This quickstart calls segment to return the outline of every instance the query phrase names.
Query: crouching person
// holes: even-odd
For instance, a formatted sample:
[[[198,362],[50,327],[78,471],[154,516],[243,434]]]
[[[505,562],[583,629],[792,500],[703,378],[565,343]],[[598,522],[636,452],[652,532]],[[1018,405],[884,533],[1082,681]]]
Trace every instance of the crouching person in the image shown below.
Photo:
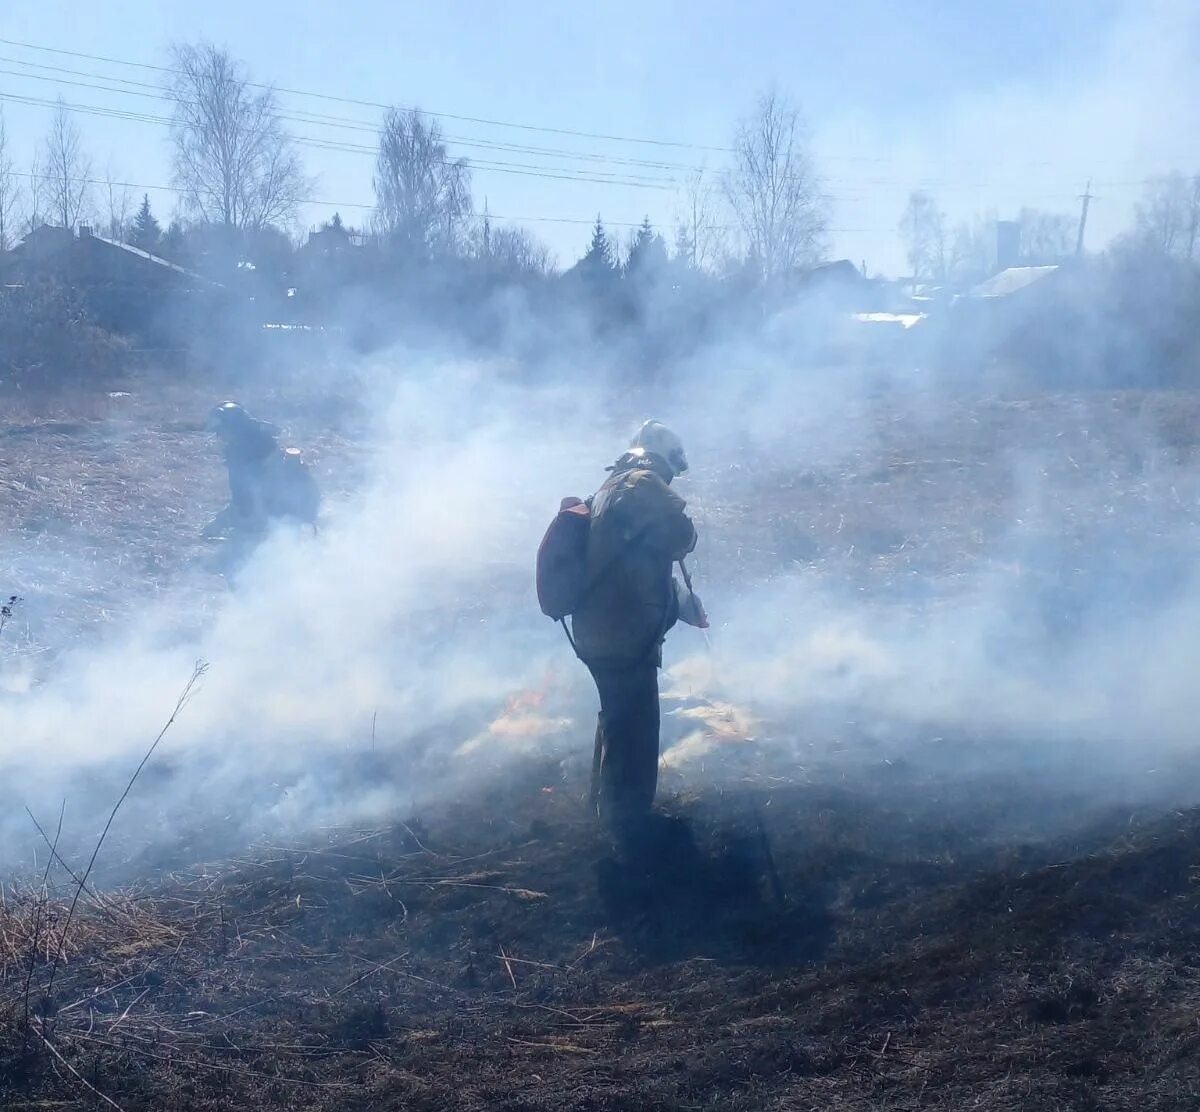
[[[265,478],[272,459],[278,452],[277,429],[268,423],[252,418],[240,404],[226,401],[212,410],[208,419],[208,428],[217,438],[226,468],[229,488],[229,502],[204,529],[204,535],[213,538],[229,536],[254,537],[265,531],[268,519],[268,508],[264,501]]]

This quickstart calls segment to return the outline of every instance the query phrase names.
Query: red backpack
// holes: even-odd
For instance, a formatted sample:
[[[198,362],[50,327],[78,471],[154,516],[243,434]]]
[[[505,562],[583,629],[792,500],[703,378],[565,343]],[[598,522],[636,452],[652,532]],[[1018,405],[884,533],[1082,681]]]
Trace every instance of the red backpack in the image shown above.
[[[548,528],[538,549],[536,563],[536,587],[539,604],[543,613],[554,620],[561,620],[574,611],[580,603],[585,588],[587,568],[587,546],[592,513],[586,503],[575,497],[562,498],[559,511]]]

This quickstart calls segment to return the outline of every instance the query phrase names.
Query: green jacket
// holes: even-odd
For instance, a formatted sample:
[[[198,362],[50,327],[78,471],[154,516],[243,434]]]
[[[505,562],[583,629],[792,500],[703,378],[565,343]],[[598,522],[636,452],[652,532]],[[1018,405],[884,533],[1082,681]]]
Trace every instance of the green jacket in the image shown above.
[[[696,531],[685,511],[686,503],[667,483],[672,472],[657,457],[625,455],[614,466],[612,475],[589,501],[592,513],[587,556],[587,584],[583,600],[571,617],[576,649],[586,663],[618,667],[638,664],[651,657],[661,663],[661,646],[666,633],[677,619],[677,603],[672,582],[672,565],[695,549]]]

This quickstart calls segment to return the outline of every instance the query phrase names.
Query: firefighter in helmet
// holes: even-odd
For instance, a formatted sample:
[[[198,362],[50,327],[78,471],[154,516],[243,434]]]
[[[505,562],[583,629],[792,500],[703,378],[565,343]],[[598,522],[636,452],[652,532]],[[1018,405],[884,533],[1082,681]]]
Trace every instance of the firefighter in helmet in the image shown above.
[[[596,683],[600,704],[596,741],[598,764],[592,796],[603,818],[618,825],[650,811],[657,785],[660,723],[658,677],[665,635],[681,616],[692,625],[708,625],[700,601],[675,583],[671,567],[694,549],[698,537],[683,500],[670,486],[675,478],[687,471],[688,463],[681,439],[661,421],[649,420],[635,433],[629,449],[609,469],[611,474],[589,502],[592,516],[587,539],[586,588],[572,615],[573,643]]]
[[[246,538],[262,535],[273,520],[291,520],[315,526],[320,500],[316,484],[299,448],[279,446],[279,430],[271,424],[254,418],[237,402],[227,401],[212,409],[207,426],[218,439],[226,467],[229,487],[229,503],[205,529],[206,536],[217,537],[235,535]]]

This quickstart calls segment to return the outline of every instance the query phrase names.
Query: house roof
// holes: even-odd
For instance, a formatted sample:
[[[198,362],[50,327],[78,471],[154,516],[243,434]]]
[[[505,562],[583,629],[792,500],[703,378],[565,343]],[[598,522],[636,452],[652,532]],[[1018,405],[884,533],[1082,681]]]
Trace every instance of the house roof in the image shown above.
[[[968,296],[975,298],[989,298],[1009,296],[1038,282],[1057,272],[1060,268],[1056,265],[1042,266],[1009,267],[969,290]]]
[[[105,248],[124,252],[147,263],[185,277],[192,282],[219,289],[220,284],[198,273],[135,246],[90,232],[76,236],[71,230],[45,224],[41,224],[30,232],[9,254],[20,258],[29,255],[28,243],[38,239],[61,243],[61,250],[87,250],[87,244],[103,244]]]
[[[111,248],[123,251],[158,266],[164,267],[191,280],[215,287],[220,284],[197,273],[145,250],[123,242],[93,234],[88,238],[103,243]]]

